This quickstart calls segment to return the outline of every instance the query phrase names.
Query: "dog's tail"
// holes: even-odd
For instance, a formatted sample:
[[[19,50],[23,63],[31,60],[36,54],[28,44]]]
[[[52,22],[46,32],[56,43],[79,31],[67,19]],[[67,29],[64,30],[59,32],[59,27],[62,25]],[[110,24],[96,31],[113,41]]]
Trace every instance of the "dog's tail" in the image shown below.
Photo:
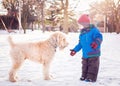
[[[11,36],[9,36],[8,39],[8,41],[11,47],[14,47],[15,45],[13,41],[12,40]]]

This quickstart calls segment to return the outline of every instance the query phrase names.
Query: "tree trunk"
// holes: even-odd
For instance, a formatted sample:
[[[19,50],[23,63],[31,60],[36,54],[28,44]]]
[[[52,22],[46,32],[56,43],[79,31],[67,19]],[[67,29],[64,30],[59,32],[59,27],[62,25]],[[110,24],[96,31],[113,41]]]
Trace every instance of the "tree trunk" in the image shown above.
[[[19,31],[21,34],[21,30],[24,28],[22,28],[21,19],[21,4],[20,0],[19,1],[19,15],[17,15],[17,17],[19,24]],[[18,18],[18,16],[19,16],[19,17]]]
[[[64,6],[64,20],[63,29],[65,33],[68,33],[68,10],[67,12],[68,8],[68,0],[66,0],[66,2]]]
[[[43,0],[41,6],[41,20],[42,28],[43,32],[45,32],[45,28],[44,19],[44,0]]]
[[[120,22],[116,23],[116,33],[119,34],[120,32]]]

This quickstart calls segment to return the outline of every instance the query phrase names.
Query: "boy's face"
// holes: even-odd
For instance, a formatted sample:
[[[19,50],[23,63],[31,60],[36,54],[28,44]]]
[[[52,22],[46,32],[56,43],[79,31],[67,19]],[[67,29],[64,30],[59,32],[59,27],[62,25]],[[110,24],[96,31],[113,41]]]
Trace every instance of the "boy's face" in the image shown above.
[[[83,23],[85,22],[81,23],[78,23],[84,27],[89,27],[90,24],[88,23]]]

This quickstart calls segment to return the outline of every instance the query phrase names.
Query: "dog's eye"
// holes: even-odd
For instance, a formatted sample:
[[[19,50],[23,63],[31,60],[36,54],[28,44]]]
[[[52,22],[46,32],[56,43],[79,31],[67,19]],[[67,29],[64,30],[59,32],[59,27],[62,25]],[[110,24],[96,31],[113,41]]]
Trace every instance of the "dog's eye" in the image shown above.
[[[65,38],[62,40],[65,41]]]

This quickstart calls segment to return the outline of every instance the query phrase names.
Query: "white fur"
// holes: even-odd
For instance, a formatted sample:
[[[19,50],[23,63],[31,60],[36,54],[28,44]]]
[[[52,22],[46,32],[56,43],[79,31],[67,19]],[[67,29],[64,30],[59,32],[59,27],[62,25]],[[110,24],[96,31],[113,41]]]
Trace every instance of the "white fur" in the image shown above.
[[[48,40],[36,42],[32,43],[33,42],[29,43],[15,43],[13,42],[11,37],[8,37],[8,40],[10,44],[11,48],[10,53],[13,63],[12,67],[9,73],[9,79],[11,82],[15,82],[17,81],[17,77],[16,75],[17,71],[25,60],[28,59],[33,61],[38,62],[42,64],[43,64],[43,69],[44,79],[46,80],[50,80],[51,78],[49,74],[49,70],[50,64],[52,60],[55,53],[57,47],[61,48],[59,49],[63,49],[68,45],[68,41],[67,43],[65,36],[62,32],[55,32],[54,34],[49,37],[51,38],[46,39]]]

